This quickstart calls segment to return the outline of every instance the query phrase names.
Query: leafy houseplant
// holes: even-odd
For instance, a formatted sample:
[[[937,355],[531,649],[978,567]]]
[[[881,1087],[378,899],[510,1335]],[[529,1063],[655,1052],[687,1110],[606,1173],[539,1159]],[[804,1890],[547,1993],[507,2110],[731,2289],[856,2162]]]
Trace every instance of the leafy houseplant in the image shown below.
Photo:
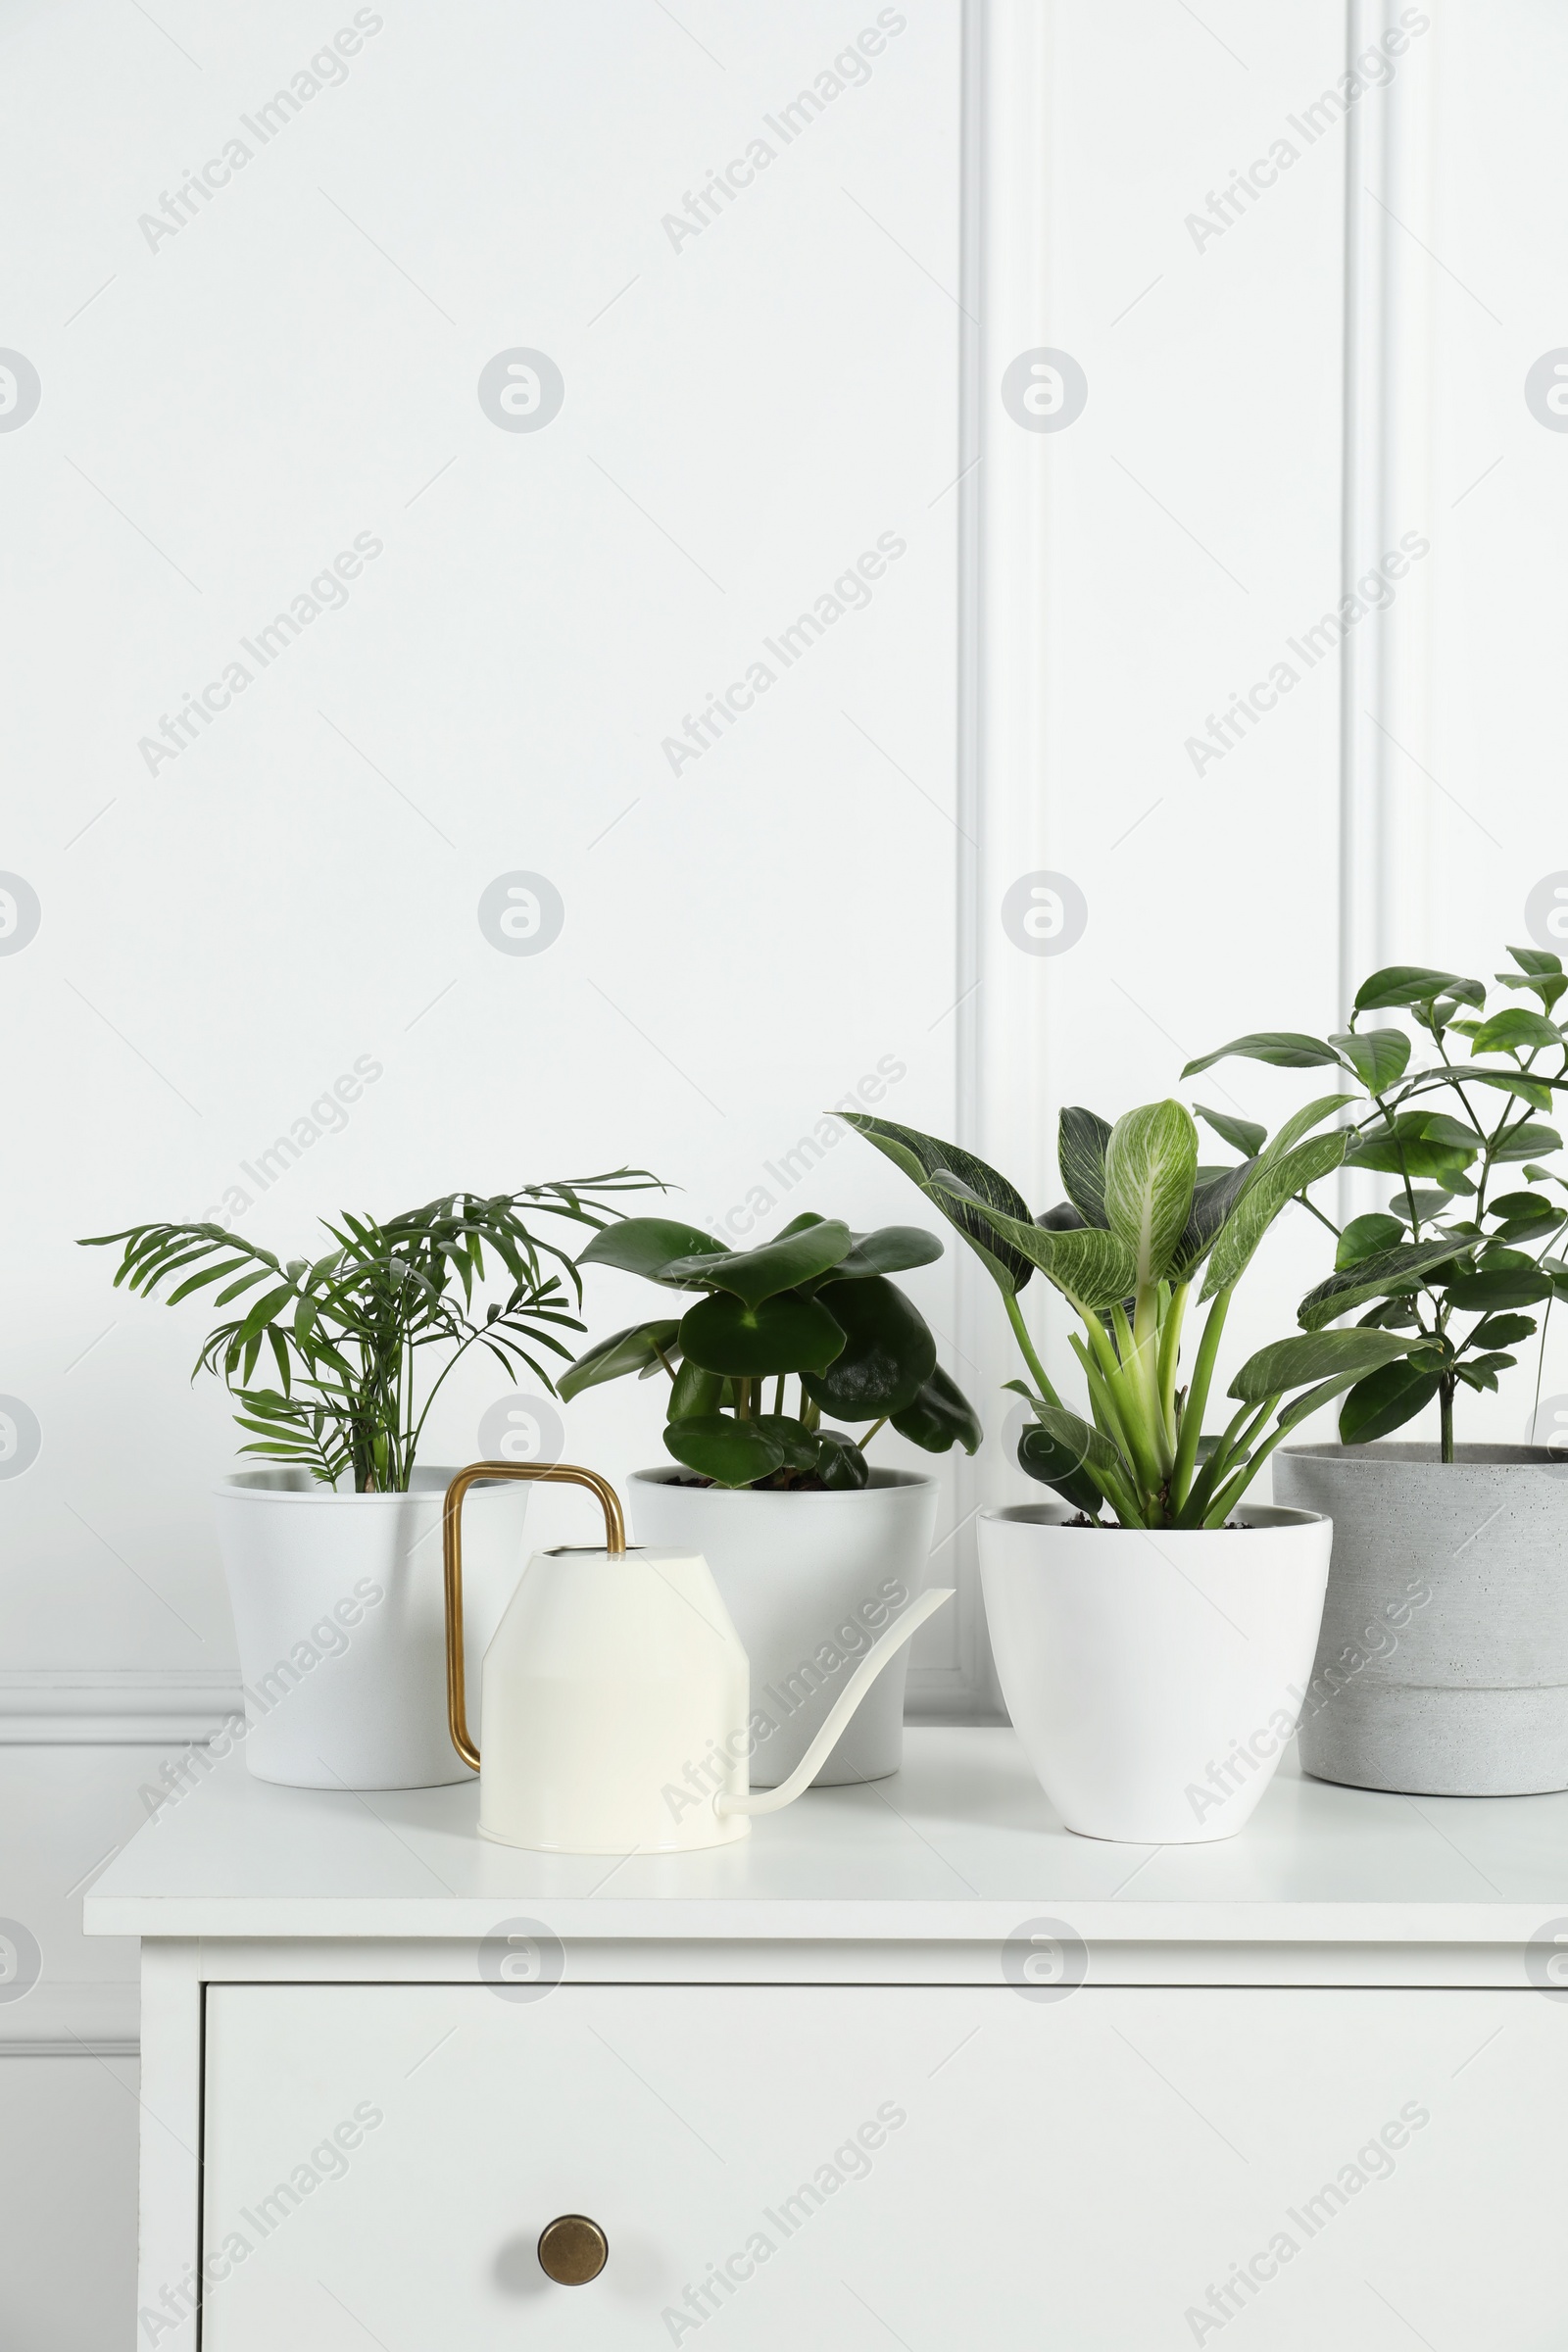
[[[704,1555],[752,1664],[753,1786],[776,1786],[794,1771],[879,1628],[924,1585],[939,1497],[935,1477],[867,1464],[864,1449],[884,1422],[929,1453],[977,1448],[982,1433],[972,1408],[937,1360],[936,1339],[892,1276],[942,1256],[938,1238],[906,1226],[856,1235],[845,1222],[803,1214],[768,1243],[740,1252],[681,1222],[634,1217],[594,1237],[577,1261],[639,1273],[679,1296],[684,1312],[637,1324],[593,1347],[560,1380],[564,1397],[630,1372],[667,1377],[665,1446],[675,1467],[633,1473],[629,1493],[639,1540]],[[883,1778],[900,1768],[906,1650],[883,1674],[815,1778],[826,1785]],[[824,1414],[858,1427],[858,1436],[823,1424]]]
[[[1400,1349],[1395,1335],[1375,1331],[1299,1335],[1256,1350],[1230,1383],[1237,1409],[1222,1432],[1202,1430],[1231,1298],[1280,1209],[1344,1156],[1344,1132],[1317,1133],[1346,1100],[1336,1094],[1308,1105],[1230,1171],[1200,1168],[1195,1121],[1175,1100],[1139,1106],[1112,1125],[1082,1107],[1061,1113],[1057,1161],[1068,1199],[1036,1219],[1013,1185],[958,1147],[864,1113],[850,1122],[911,1178],[965,1237],[998,1286],[1032,1381],[1007,1383],[1026,1396],[1034,1416],[1017,1448],[1020,1465],[1063,1500],[980,1513],[979,1554],[988,1625],[1004,1698],[1037,1776],[1071,1831],[1139,1843],[1204,1841],[1240,1831],[1275,1766],[1317,1638],[1329,1564],[1329,1527],[1320,1516],[1250,1504],[1246,1491],[1296,1422]],[[1087,1415],[1067,1408],[1049,1378],[1024,1322],[1019,1296],[1038,1269],[1067,1301],[1083,1328],[1070,1339],[1087,1394]],[[1248,1767],[1222,1800],[1212,1792],[1213,1759],[1243,1753]],[[1208,1306],[1185,1383],[1181,1344],[1192,1304]]]
[[[229,1474],[216,1488],[216,1514],[246,1699],[246,1760],[253,1775],[281,1785],[361,1789],[440,1785],[468,1778],[448,1735],[440,1514],[455,1470],[419,1458],[430,1406],[456,1365],[481,1348],[514,1379],[520,1363],[550,1388],[547,1357],[570,1354],[561,1334],[584,1328],[569,1308],[580,1294],[572,1261],[534,1229],[545,1217],[601,1229],[621,1194],[656,1183],[640,1171],[622,1171],[490,1197],[459,1191],[387,1220],[346,1214],[326,1227],[332,1246],[318,1257],[288,1260],[214,1223],[139,1225],[87,1245],[122,1248],[117,1282],[148,1297],[167,1287],[170,1305],[203,1291],[233,1314],[207,1335],[195,1366],[224,1378],[251,1442],[241,1449],[268,1465]],[[525,1485],[488,1481],[474,1490],[466,1512],[466,1661],[471,1678],[521,1574]],[[276,1385],[255,1385],[263,1363]]]
[[[983,1434],[970,1405],[937,1361],[936,1342],[922,1316],[889,1276],[940,1258],[941,1241],[917,1229],[893,1226],[858,1236],[844,1223],[807,1213],[766,1244],[739,1252],[693,1227],[661,1218],[631,1218],[600,1232],[576,1261],[640,1274],[667,1289],[702,1297],[680,1316],[647,1320],[616,1333],[584,1353],[560,1379],[563,1398],[631,1372],[668,1374],[666,1450],[683,1466],[719,1487],[810,1491],[863,1490],[870,1476],[862,1448],[885,1423],[927,1451],[944,1452],[959,1442],[972,1454]],[[870,1423],[858,1439],[821,1424],[824,1411],[846,1421]],[[798,1381],[795,1412],[786,1411],[789,1379]]]
[[[1496,1391],[1499,1374],[1518,1363],[1511,1350],[1540,1332],[1536,1399],[1551,1303],[1568,1296],[1568,1269],[1558,1244],[1568,1213],[1547,1189],[1568,1190],[1568,1181],[1543,1163],[1562,1147],[1559,1132],[1540,1116],[1568,1086],[1568,1032],[1549,1016],[1568,986],[1559,957],[1534,948],[1511,948],[1515,969],[1495,975],[1502,989],[1538,1000],[1488,1010],[1489,990],[1481,980],[1426,967],[1392,966],[1373,974],[1358,991],[1348,1030],[1325,1040],[1291,1031],[1246,1035],[1187,1065],[1188,1077],[1232,1054],[1296,1068],[1330,1064],[1356,1076],[1371,1105],[1351,1129],[1344,1163],[1397,1179],[1385,1210],[1354,1217],[1342,1231],[1312,1201],[1306,1203],[1338,1237],[1334,1271],[1301,1300],[1298,1321],[1317,1332],[1360,1307],[1359,1326],[1402,1334],[1401,1352],[1352,1387],[1340,1411],[1340,1436],[1350,1445],[1387,1437],[1438,1399],[1443,1463],[1454,1462],[1454,1402],[1460,1388]],[[1402,1012],[1436,1056],[1412,1063],[1412,1037],[1402,1028],[1361,1022],[1390,1009]],[[1207,1111],[1200,1114],[1239,1150],[1254,1149],[1255,1129]]]
[[[1346,1153],[1345,1132],[1313,1133],[1350,1099],[1334,1094],[1305,1106],[1268,1139],[1257,1129],[1246,1158],[1231,1171],[1200,1168],[1196,1124],[1183,1104],[1170,1100],[1132,1110],[1113,1126],[1082,1107],[1061,1113],[1057,1161],[1068,1200],[1036,1219],[1013,1185],[960,1148],[867,1114],[846,1114],[852,1124],[908,1175],[965,1237],[997,1283],[1034,1385],[1008,1383],[1028,1399],[1036,1421],[1019,1445],[1020,1465],[1099,1523],[1105,1507],[1122,1528],[1221,1529],[1269,1455],[1294,1427],[1329,1399],[1404,1351],[1404,1342],[1386,1331],[1317,1332],[1277,1342],[1251,1355],[1230,1385],[1238,1408],[1222,1432],[1205,1437],[1203,1425],[1230,1300],[1274,1217]],[[1024,1324],[1018,1297],[1037,1269],[1062,1294],[1084,1326],[1070,1341],[1084,1377],[1090,1417],[1069,1410],[1048,1377]],[[1188,1382],[1179,1384],[1181,1344],[1194,1296],[1208,1307]]]
[[[283,1261],[258,1244],[215,1224],[149,1224],[87,1240],[82,1247],[124,1246],[115,1283],[149,1297],[177,1273],[168,1304],[221,1282],[214,1305],[247,1304],[207,1336],[194,1368],[221,1375],[239,1406],[238,1424],[255,1435],[241,1451],[303,1465],[325,1487],[352,1471],[356,1494],[407,1492],[426,1417],[446,1378],[472,1347],[483,1347],[514,1381],[519,1362],[553,1390],[538,1349],[570,1355],[559,1333],[585,1328],[567,1307],[566,1282],[580,1302],[581,1284],[570,1257],[529,1227],[530,1211],[603,1229],[617,1212],[611,1204],[618,1194],[658,1186],[644,1171],[622,1170],[590,1178],[531,1186],[508,1197],[456,1192],[383,1222],[346,1212],[326,1228],[334,1246],[318,1258]],[[441,1350],[442,1366],[420,1402],[416,1375],[422,1350]],[[506,1293],[477,1311],[474,1298],[493,1270],[507,1283]],[[278,1386],[251,1386],[265,1352]]]
[[[1399,965],[1378,971],[1359,988],[1348,1029],[1325,1039],[1289,1031],[1250,1034],[1190,1067],[1195,1071],[1229,1053],[1292,1067],[1336,1066],[1355,1073],[1371,1102],[1349,1133],[1346,1161],[1392,1180],[1386,1208],[1354,1218],[1336,1234],[1336,1266],[1300,1302],[1299,1323],[1322,1336],[1345,1315],[1399,1341],[1400,1354],[1350,1388],[1340,1413],[1341,1445],[1300,1444],[1278,1457],[1276,1496],[1333,1517],[1333,1560],[1309,1711],[1299,1733],[1303,1767],[1330,1781],[1412,1792],[1487,1795],[1568,1788],[1568,1494],[1560,1457],[1540,1446],[1455,1444],[1455,1404],[1462,1391],[1494,1390],[1538,1329],[1537,1403],[1551,1305],[1568,1293],[1558,1132],[1544,1116],[1568,1085],[1568,1030],[1553,1018],[1568,983],[1556,955],[1519,946],[1495,982],[1515,1001],[1494,1004],[1483,980],[1443,969]],[[1383,1443],[1437,1401],[1439,1444]],[[1249,1136],[1231,1121],[1230,1142],[1246,1150]],[[1369,1635],[1398,1630],[1367,1654]]]

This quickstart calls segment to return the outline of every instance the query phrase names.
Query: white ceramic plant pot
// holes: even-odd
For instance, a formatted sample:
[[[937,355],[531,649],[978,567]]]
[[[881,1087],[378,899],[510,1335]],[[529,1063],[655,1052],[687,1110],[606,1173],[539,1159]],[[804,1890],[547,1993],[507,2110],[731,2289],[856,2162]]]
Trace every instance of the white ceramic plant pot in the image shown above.
[[[637,1472],[629,1483],[629,1508],[637,1541],[704,1555],[750,1660],[752,1722],[757,1740],[749,1763],[752,1788],[773,1788],[789,1776],[875,1638],[924,1589],[935,1527],[938,1482],[927,1476],[878,1469],[865,1490],[824,1493],[760,1492],[675,1484],[688,1474],[672,1467]],[[907,1649],[890,1662],[812,1782],[830,1786],[886,1778],[900,1769]]]
[[[255,1777],[288,1786],[363,1789],[435,1786],[470,1777],[451,1744],[447,1719],[441,1510],[452,1468],[416,1467],[410,1493],[367,1495],[335,1493],[293,1467],[248,1471],[224,1479],[215,1491],[220,1543],[235,1626],[248,1721],[244,1751]],[[472,1691],[480,1690],[480,1661],[521,1573],[527,1486],[493,1482],[473,1490],[465,1514],[466,1592],[465,1653]]]
[[[980,1514],[979,1552],[990,1634],[1004,1697],[1034,1772],[1067,1828],[1081,1835],[1139,1844],[1202,1842],[1229,1838],[1245,1827],[1293,1734],[1311,1670],[1329,1571],[1332,1523],[1307,1512],[1242,1504],[1236,1529],[1170,1533],[1074,1527],[1065,1506],[1035,1504]]]

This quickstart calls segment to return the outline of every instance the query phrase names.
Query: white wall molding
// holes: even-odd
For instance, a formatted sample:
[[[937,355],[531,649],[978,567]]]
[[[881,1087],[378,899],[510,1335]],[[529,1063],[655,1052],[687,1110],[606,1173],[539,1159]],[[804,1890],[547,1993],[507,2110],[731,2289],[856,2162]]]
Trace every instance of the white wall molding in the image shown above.
[[[140,1993],[138,1982],[52,1982],[46,1977],[20,2001],[0,2006],[0,2059],[24,2057],[87,2057],[136,2056],[139,2045]]]
[[[209,1739],[226,1716],[244,1711],[238,1676],[226,1677],[205,1669],[69,1669],[0,1671],[0,1744],[121,1744],[165,1746]]]
[[[1440,26],[1405,51],[1393,81],[1347,117],[1345,420],[1342,593],[1347,594],[1410,530],[1432,536],[1433,361],[1430,247],[1434,189],[1434,95]],[[1380,962],[1418,959],[1432,914],[1429,675],[1433,569],[1425,559],[1412,566],[1389,609],[1348,634],[1342,652],[1341,1010],[1348,1015],[1356,983]],[[1398,0],[1349,0],[1347,36],[1351,60],[1398,24]]]

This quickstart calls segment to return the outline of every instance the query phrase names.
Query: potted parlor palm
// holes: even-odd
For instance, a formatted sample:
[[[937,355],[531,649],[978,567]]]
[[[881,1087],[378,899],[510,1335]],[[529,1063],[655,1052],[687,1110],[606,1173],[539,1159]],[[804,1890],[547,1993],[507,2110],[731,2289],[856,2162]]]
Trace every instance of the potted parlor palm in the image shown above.
[[[752,1663],[752,1786],[774,1787],[793,1771],[877,1633],[923,1589],[939,1498],[935,1478],[867,1463],[865,1449],[885,1425],[933,1454],[982,1441],[974,1411],[937,1360],[936,1343],[921,1314],[890,1276],[941,1257],[942,1242],[921,1230],[896,1226],[857,1235],[843,1222],[803,1214],[769,1243],[739,1252],[697,1228],[662,1218],[629,1218],[597,1234],[576,1261],[636,1273],[682,1297],[684,1311],[629,1326],[592,1348],[560,1378],[563,1397],[629,1373],[666,1377],[665,1467],[634,1473],[629,1487],[635,1529],[644,1541],[704,1553]],[[815,1780],[828,1785],[885,1777],[900,1769],[906,1652],[875,1684]]]
[[[1349,1389],[1339,1413],[1339,1441],[1287,1448],[1276,1461],[1274,1492],[1284,1501],[1331,1514],[1336,1528],[1328,1597],[1301,1750],[1304,1769],[1325,1780],[1402,1791],[1484,1795],[1568,1788],[1568,1468],[1547,1446],[1459,1442],[1462,1408],[1514,1368],[1532,1342],[1537,1409],[1552,1304],[1568,1296],[1559,1134],[1544,1115],[1568,1087],[1568,1031],[1552,1017],[1568,983],[1555,954],[1516,947],[1496,983],[1516,1001],[1494,1004],[1481,979],[1427,967],[1388,966],[1362,984],[1347,1030],[1324,1040],[1295,1032],[1250,1034],[1189,1065],[1189,1076],[1229,1054],[1293,1066],[1334,1066],[1356,1081],[1361,1098],[1345,1163],[1389,1180],[1388,1203],[1340,1227],[1320,1204],[1307,1202],[1337,1239],[1332,1269],[1299,1303],[1300,1326],[1324,1334],[1345,1321],[1393,1336],[1399,1351]],[[1396,1642],[1370,1644],[1367,1627],[1396,1622]],[[1250,1133],[1202,1113],[1244,1152]]]
[[[362,1788],[430,1786],[468,1778],[447,1729],[441,1505],[455,1469],[417,1458],[429,1409],[458,1363],[481,1348],[514,1379],[519,1363],[550,1388],[545,1356],[568,1357],[580,1286],[569,1257],[532,1229],[540,1215],[602,1228],[615,1214],[614,1196],[656,1183],[640,1171],[623,1171],[489,1198],[460,1191],[389,1219],[348,1214],[325,1226],[331,1245],[319,1257],[287,1260],[218,1224],[144,1224],[83,1244],[122,1248],[116,1282],[149,1297],[170,1282],[169,1304],[219,1283],[214,1305],[234,1309],[204,1341],[195,1368],[223,1378],[249,1441],[239,1450],[268,1464],[224,1477],[216,1491],[218,1526],[245,1690],[248,1763],[256,1777],[292,1786]],[[478,1694],[480,1656],[519,1577],[525,1486],[495,1481],[473,1491],[464,1517],[469,1689]]]
[[[1012,1384],[1032,1409],[1018,1461],[1060,1499],[980,1514],[979,1548],[988,1620],[1004,1696],[1032,1765],[1070,1830],[1127,1842],[1201,1842],[1234,1835],[1246,1823],[1293,1730],[1317,1639],[1332,1533],[1322,1514],[1253,1503],[1249,1490],[1291,1429],[1403,1349],[1397,1336],[1381,1330],[1315,1332],[1280,1340],[1253,1353],[1229,1380],[1234,1412],[1221,1430],[1205,1429],[1230,1300],[1275,1216],[1345,1155],[1346,1133],[1319,1131],[1348,1099],[1336,1093],[1305,1107],[1230,1170],[1200,1169],[1196,1126],[1185,1105],[1170,1100],[1134,1109],[1113,1125],[1080,1107],[1061,1114],[1058,1160],[1067,1200],[1036,1219],[1012,1184],[960,1148],[865,1113],[848,1121],[912,1178],[975,1250],[999,1288],[1029,1376]],[[1024,1321],[1019,1296],[1038,1269],[1065,1299],[1083,1328],[1069,1340],[1082,1377],[1084,1410],[1068,1407],[1048,1376]],[[1190,1312],[1207,1306],[1195,1348],[1184,1357]]]

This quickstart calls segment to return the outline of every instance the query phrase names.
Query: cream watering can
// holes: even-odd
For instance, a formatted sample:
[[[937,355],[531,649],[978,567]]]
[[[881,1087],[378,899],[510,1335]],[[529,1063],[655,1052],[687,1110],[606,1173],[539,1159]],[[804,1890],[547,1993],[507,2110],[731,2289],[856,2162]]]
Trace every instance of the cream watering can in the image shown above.
[[[747,1837],[753,1816],[774,1812],[803,1793],[883,1667],[953,1591],[929,1590],[881,1635],[857,1669],[793,1774],[776,1788],[751,1794],[750,1664],[704,1556],[688,1549],[627,1547],[618,1497],[597,1473],[570,1465],[489,1462],[465,1467],[447,1489],[443,1517],[449,1721],[454,1747],[480,1776],[480,1836],[506,1844],[537,1850],[613,1854],[685,1852]],[[533,1555],[485,1653],[482,1666],[483,1762],[467,1731],[464,1662],[461,1523],[464,1495],[476,1483],[505,1478],[566,1482],[589,1488],[603,1506],[604,1547],[563,1547]]]

